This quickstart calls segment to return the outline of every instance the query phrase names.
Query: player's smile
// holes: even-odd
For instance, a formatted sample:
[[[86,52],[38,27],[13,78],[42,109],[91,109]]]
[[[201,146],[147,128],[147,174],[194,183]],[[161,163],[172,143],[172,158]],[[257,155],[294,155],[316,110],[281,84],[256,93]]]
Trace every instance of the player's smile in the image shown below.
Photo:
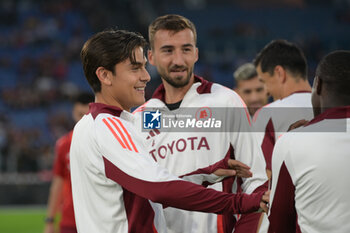
[[[138,92],[144,95],[145,91],[146,84],[145,86],[135,87],[134,89]]]

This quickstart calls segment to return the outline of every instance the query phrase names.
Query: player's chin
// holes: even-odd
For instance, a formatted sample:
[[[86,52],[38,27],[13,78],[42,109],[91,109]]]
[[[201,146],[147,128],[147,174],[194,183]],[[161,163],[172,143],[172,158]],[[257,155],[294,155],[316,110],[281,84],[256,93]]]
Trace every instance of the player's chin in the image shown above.
[[[144,96],[139,98],[135,101],[135,106],[137,106],[141,105],[145,103],[145,97]]]
[[[253,102],[255,103],[250,103],[249,106],[249,108],[252,108],[257,109],[263,106],[263,103],[261,102]]]
[[[186,85],[189,81],[189,78],[186,76],[175,76],[173,79],[174,82],[180,86]]]
[[[171,72],[169,73],[169,77],[171,77],[171,79],[176,80],[181,80],[186,78],[187,76],[187,71],[183,71],[181,72]]]

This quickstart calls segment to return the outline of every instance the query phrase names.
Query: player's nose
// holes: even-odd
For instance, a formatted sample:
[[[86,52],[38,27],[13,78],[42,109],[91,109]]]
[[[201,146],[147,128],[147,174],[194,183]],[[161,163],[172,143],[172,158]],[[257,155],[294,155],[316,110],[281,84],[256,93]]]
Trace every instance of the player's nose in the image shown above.
[[[151,80],[151,76],[150,75],[146,69],[144,69],[140,77],[140,81],[147,83],[148,82]]]
[[[184,59],[183,55],[181,51],[175,51],[173,55],[173,57],[172,61],[174,65],[183,66],[185,65]]]

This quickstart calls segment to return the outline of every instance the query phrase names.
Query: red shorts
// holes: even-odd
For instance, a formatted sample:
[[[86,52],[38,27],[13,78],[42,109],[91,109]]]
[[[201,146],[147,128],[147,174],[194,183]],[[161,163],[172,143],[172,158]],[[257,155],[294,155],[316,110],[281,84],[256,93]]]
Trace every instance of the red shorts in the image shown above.
[[[61,226],[60,227],[60,233],[77,233],[77,231],[76,227]]]

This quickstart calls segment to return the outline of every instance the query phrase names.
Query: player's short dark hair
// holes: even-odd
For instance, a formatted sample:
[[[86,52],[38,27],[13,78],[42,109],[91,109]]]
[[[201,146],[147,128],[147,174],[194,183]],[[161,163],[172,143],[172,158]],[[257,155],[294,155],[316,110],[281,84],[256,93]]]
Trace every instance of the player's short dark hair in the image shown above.
[[[259,52],[254,60],[254,64],[257,68],[260,65],[262,73],[269,72],[269,74],[273,76],[275,67],[279,65],[281,66],[295,76],[299,76],[306,81],[307,77],[307,62],[304,54],[300,48],[296,45],[292,43],[285,40],[274,40],[269,43]]]
[[[77,103],[81,104],[86,105],[92,102],[94,102],[94,95],[92,93],[88,92],[80,92],[74,96],[72,100],[73,104],[77,104]]]
[[[328,92],[329,92],[335,96],[341,98],[341,96],[345,96],[350,97],[350,51],[346,50],[339,50],[330,53],[323,58],[318,65],[316,70],[316,74],[323,82],[326,87]]]
[[[129,58],[131,62],[135,62],[135,58],[134,49],[138,47],[146,48],[147,42],[141,34],[124,30],[109,29],[98,33],[92,36],[89,40],[85,42],[80,54],[83,66],[85,76],[89,84],[95,93],[100,92],[101,90],[101,84],[96,74],[97,67],[103,67],[108,70],[114,72],[115,65],[124,61]]]
[[[195,25],[188,19],[180,15],[173,14],[169,14],[167,15],[161,16],[157,18],[150,24],[148,29],[149,37],[149,41],[151,49],[155,48],[154,47],[154,37],[157,31],[162,30],[166,30],[171,31],[175,33],[186,29],[190,29],[193,32],[195,43],[197,42],[197,35]]]

